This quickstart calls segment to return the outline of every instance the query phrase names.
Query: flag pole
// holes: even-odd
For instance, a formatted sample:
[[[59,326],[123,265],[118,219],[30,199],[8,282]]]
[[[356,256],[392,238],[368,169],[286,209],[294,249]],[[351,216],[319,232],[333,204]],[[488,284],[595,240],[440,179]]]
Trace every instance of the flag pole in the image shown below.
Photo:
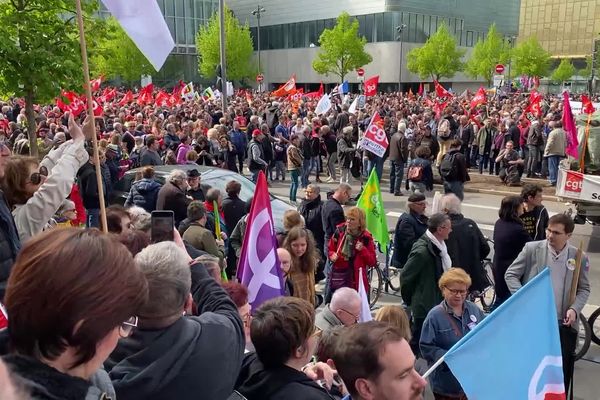
[[[445,361],[445,356],[443,356],[435,362],[422,376],[423,379],[425,379],[436,369]]]
[[[99,158],[98,146],[95,121],[93,110],[93,102],[90,83],[88,59],[83,20],[83,15],[82,11],[81,0],[76,0],[76,7],[79,35],[79,40],[83,67],[84,81],[84,85],[87,102],[87,113],[92,122],[92,136],[93,154],[98,190],[100,209],[100,220],[103,233],[108,233],[107,227],[106,210],[104,199],[104,194],[103,183]]]
[[[588,116],[586,125],[585,130],[584,141],[582,147],[582,149],[579,162],[580,172],[583,174],[585,170],[585,154],[587,150],[587,145],[590,133],[590,127],[592,114],[588,112]]]

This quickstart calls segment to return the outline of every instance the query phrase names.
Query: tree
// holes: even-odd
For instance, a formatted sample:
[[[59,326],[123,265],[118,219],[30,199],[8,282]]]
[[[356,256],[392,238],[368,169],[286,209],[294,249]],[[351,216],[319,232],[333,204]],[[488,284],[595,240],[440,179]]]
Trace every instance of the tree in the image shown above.
[[[553,72],[551,78],[553,81],[558,82],[564,85],[564,82],[567,81],[575,74],[576,70],[572,63],[569,59],[562,59],[560,63],[557,68]]]
[[[490,87],[494,73],[494,67],[498,64],[504,64],[508,62],[510,58],[510,46],[502,37],[498,32],[494,22],[490,27],[484,40],[480,39],[474,47],[471,57],[465,65],[465,72],[470,76],[474,78],[483,77]]]
[[[50,101],[58,95],[61,89],[81,89],[83,80],[81,56],[79,46],[79,37],[75,14],[75,0],[13,0],[0,2],[0,77],[0,92],[24,98],[31,155],[37,156],[36,124],[33,106],[37,103]],[[94,34],[103,23],[90,17],[97,8],[97,2],[83,1],[86,27],[86,34],[93,41]]]
[[[551,58],[550,53],[543,49],[535,37],[530,37],[530,38],[518,44],[512,51],[513,67],[515,75],[524,75],[532,77],[542,77],[548,74]]]
[[[331,73],[339,77],[342,83],[346,75],[351,71],[361,67],[371,62],[373,57],[364,50],[367,38],[358,36],[359,24],[358,19],[352,18],[348,13],[344,12],[338,16],[336,24],[332,29],[325,29],[321,34],[319,39],[320,49],[315,59],[312,64],[313,69],[318,73],[327,75]]]
[[[463,69],[463,65],[461,59],[465,51],[458,48],[455,37],[451,35],[446,25],[442,23],[434,34],[430,36],[423,46],[410,50],[407,55],[407,66],[408,70],[419,75],[421,79],[426,79],[430,77],[435,80],[445,77],[450,78]]]
[[[248,24],[241,25],[239,21],[227,7],[225,8],[226,73],[228,80],[240,80],[254,75],[256,71],[252,62],[253,44]],[[220,62],[220,25],[218,13],[215,13],[206,25],[200,27],[196,37],[196,45],[199,56],[199,71],[201,75],[207,78],[211,78],[216,76],[216,69]]]
[[[130,84],[140,80],[141,75],[150,75],[155,73],[155,69],[122,28],[117,20],[111,17],[106,20],[106,33],[93,45],[93,49],[90,55],[90,65],[92,76],[104,75],[108,78],[115,78],[119,77]]]

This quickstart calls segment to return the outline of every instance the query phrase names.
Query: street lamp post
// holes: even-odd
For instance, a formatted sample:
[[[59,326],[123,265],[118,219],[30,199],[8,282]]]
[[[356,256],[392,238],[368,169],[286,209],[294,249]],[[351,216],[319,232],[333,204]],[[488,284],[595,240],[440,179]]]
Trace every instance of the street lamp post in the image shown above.
[[[258,70],[259,74],[262,73],[261,68],[261,52],[260,31],[261,27],[260,23],[261,15],[262,13],[266,12],[265,8],[259,5],[258,4],[256,9],[252,11],[252,14],[257,17],[257,40]],[[258,82],[258,91],[261,92],[261,90],[262,82]]]
[[[225,116],[227,113],[227,85],[226,62],[226,44],[225,31],[224,0],[219,0],[219,11],[220,33],[220,52],[221,74],[221,99],[222,103],[223,113]]]
[[[512,55],[511,53],[509,57],[508,70],[508,74],[509,90],[509,94],[512,93],[512,82],[511,69],[512,59]],[[513,47],[516,40],[516,36],[511,36],[509,39],[509,44],[512,50]]]
[[[399,63],[399,74],[398,87],[398,91],[401,92],[402,70],[402,57],[403,51],[402,44],[402,34],[403,30],[408,26],[405,24],[401,24],[401,25],[396,27],[396,30],[398,34],[396,40],[399,41],[400,45],[399,58],[400,56]]]

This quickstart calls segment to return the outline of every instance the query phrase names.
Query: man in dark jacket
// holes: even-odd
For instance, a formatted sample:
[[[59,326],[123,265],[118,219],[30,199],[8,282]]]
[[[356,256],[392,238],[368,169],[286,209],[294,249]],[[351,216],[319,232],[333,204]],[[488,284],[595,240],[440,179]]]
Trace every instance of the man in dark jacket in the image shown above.
[[[148,135],[146,138],[146,146],[140,150],[140,166],[152,165],[150,166],[159,165],[164,165],[158,152],[159,146],[159,142],[157,138],[152,135]]]
[[[394,237],[394,251],[392,261],[392,265],[398,268],[402,268],[407,260],[414,243],[424,234],[427,228],[428,219],[425,213],[427,203],[424,194],[414,194],[409,197],[407,202],[408,212],[403,213],[399,218],[396,225]]]
[[[190,201],[190,200],[186,195],[186,191],[188,186],[186,173],[184,171],[175,169],[171,172],[167,178],[166,182],[160,190],[159,190],[157,199],[156,210],[170,210],[174,212],[174,221],[176,226],[187,217],[187,207]]]
[[[100,225],[99,215],[100,217],[100,201],[95,167],[93,162],[93,158],[91,155],[89,162],[82,166],[77,173],[77,179],[79,186],[83,204],[85,208],[87,217],[86,222],[86,227],[89,228],[95,227],[99,229]],[[103,179],[103,185],[105,200],[107,195],[106,189],[107,183],[107,179]],[[88,153],[92,153],[91,149],[88,149]],[[103,157],[101,155],[101,163]]]
[[[201,201],[205,201],[205,188],[201,184],[201,176],[200,172],[196,169],[191,169],[187,171],[187,180],[189,187],[187,191],[187,195],[191,197],[194,200]]]
[[[443,157],[439,171],[444,183],[444,189],[445,193],[453,193],[462,201],[464,198],[464,183],[470,179],[466,162],[465,157],[460,151],[462,142],[458,139],[451,140],[449,152]]]
[[[322,213],[323,203],[321,199],[319,186],[310,183],[305,190],[305,198],[297,209],[304,219],[306,228],[311,231],[315,240],[317,248],[321,254],[316,274],[316,280],[317,282],[324,278],[324,268],[326,256],[325,251],[326,246],[324,237],[325,237],[322,220]]]
[[[239,221],[246,213],[246,202],[240,199],[239,195],[241,191],[241,185],[238,181],[232,180],[227,183],[225,189],[227,196],[222,202],[222,209],[224,216],[224,220],[228,235],[231,235]],[[227,272],[230,277],[235,274],[237,263],[237,259],[234,248],[231,245],[230,239],[227,243],[226,253],[227,251]]]
[[[151,166],[143,167],[142,174],[142,179],[133,183],[129,194],[124,205],[127,208],[133,206],[143,207],[146,211],[151,212],[155,210],[159,189],[160,191],[161,186],[158,182],[154,180],[154,170]]]
[[[105,364],[118,397],[132,400],[169,399],[197,399],[199,395],[207,399],[226,399],[233,391],[244,353],[245,337],[243,325],[236,307],[227,293],[208,273],[204,265],[198,264],[189,265],[190,257],[173,242],[160,242],[146,248],[136,256],[136,263],[145,275],[150,287],[149,300],[139,313],[138,327],[129,338],[122,339]],[[192,303],[197,304],[198,316],[192,315]]]
[[[21,245],[15,223],[11,212],[2,191],[0,189],[0,303],[5,295],[6,285],[13,264],[20,249]],[[4,175],[4,170],[6,161],[11,154],[9,148],[4,145],[0,145],[0,180]]]
[[[465,157],[468,169],[471,167],[471,151],[472,145],[474,138],[474,133],[473,126],[469,119],[465,114],[460,117],[460,124],[458,128],[458,138],[462,141],[461,152]]]
[[[405,136],[406,126],[404,123],[400,123],[396,132],[391,136],[389,150],[389,158],[391,163],[390,178],[390,193],[392,193],[396,196],[402,196],[401,187],[404,171],[404,166],[408,159],[409,152],[408,147],[408,141]]]
[[[442,197],[441,203],[442,211],[448,214],[452,223],[452,231],[446,241],[448,252],[452,261],[452,266],[461,268],[467,272],[472,280],[470,291],[482,291],[489,286],[485,271],[482,267],[483,260],[487,257],[490,252],[490,248],[488,242],[475,222],[469,218],[465,218],[461,212],[461,201],[455,194],[448,194]]]
[[[521,192],[521,196],[524,202],[524,212],[520,217],[523,223],[524,228],[534,241],[546,239],[546,229],[548,225],[549,217],[548,210],[542,205],[543,197],[543,188],[537,184],[525,184]]]

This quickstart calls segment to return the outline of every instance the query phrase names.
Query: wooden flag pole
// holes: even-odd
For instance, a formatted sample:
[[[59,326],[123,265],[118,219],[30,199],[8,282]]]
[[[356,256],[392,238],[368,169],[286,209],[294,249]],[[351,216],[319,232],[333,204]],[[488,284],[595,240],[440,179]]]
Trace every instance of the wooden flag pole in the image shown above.
[[[102,179],[98,148],[98,143],[96,133],[96,128],[93,107],[93,101],[90,83],[88,59],[83,20],[83,16],[81,4],[81,0],[76,0],[76,8],[79,33],[79,38],[82,61],[83,65],[84,85],[87,102],[87,113],[92,122],[92,136],[93,154],[98,190],[100,209],[100,221],[103,233],[108,233],[106,215],[106,208],[104,198],[103,179]]]

